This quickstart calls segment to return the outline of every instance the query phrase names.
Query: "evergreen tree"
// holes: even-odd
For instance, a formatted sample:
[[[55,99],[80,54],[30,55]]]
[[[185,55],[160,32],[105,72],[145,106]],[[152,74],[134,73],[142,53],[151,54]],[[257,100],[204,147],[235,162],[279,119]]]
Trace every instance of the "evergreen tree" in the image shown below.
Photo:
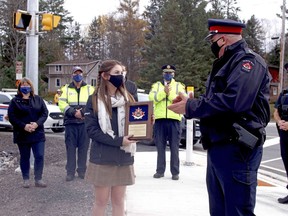
[[[15,65],[16,61],[22,61],[25,69],[25,58],[24,58],[26,50],[26,35],[20,33],[13,28],[13,13],[20,9],[25,10],[27,7],[27,0],[11,0],[7,1],[0,1],[0,59],[1,57],[0,66],[0,89],[4,87],[9,88],[7,87],[14,88],[15,86],[16,77],[15,72]]]
[[[246,28],[243,31],[243,36],[245,39],[249,47],[257,53],[263,56],[264,54],[264,47],[265,33],[261,24],[259,20],[255,18],[254,14],[247,22],[246,24]]]
[[[61,19],[57,27],[50,31],[45,32],[45,33],[40,35],[39,40],[39,70],[41,79],[48,83],[46,64],[56,61],[65,59],[65,52],[71,39],[67,33],[68,32],[68,24],[72,22],[73,18],[70,16],[68,11],[64,9],[64,0],[39,0],[39,11],[46,11],[53,14],[61,16]],[[39,21],[40,25],[39,27],[39,31],[42,31],[41,28],[42,27],[41,22],[41,15],[40,15]]]
[[[87,58],[92,60],[103,59],[101,55],[102,34],[101,33],[101,17],[96,18],[96,16],[92,21],[88,28],[88,36],[84,39],[84,43],[86,52]]]

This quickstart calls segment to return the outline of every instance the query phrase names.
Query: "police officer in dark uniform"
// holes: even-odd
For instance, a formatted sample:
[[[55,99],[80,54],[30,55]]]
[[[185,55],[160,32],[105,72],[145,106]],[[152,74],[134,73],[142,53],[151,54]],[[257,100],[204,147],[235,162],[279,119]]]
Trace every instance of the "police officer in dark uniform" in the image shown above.
[[[260,165],[265,137],[265,127],[268,123],[270,117],[269,100],[269,93],[270,77],[267,66],[263,59],[247,47],[247,44],[241,35],[242,29],[246,26],[242,23],[225,19],[208,19],[208,25],[210,33],[207,37],[211,44],[211,50],[216,58],[206,84],[206,93],[197,99],[188,98],[180,94],[168,108],[177,113],[185,114],[187,118],[200,118],[200,128],[202,135],[202,142],[205,149],[207,149],[207,171],[206,182],[208,191],[210,212],[211,216],[248,216],[253,215],[256,200],[257,172]],[[240,124],[240,136],[237,132]],[[234,127],[235,123],[239,125]]]
[[[284,165],[286,171],[287,179],[288,177],[288,89],[282,91],[279,97],[275,104],[274,117],[275,120],[277,124],[276,124],[280,139],[280,147],[281,155]],[[279,203],[286,204],[288,203],[288,194],[287,196],[283,198],[279,198],[278,201]],[[288,190],[288,183],[286,187]]]

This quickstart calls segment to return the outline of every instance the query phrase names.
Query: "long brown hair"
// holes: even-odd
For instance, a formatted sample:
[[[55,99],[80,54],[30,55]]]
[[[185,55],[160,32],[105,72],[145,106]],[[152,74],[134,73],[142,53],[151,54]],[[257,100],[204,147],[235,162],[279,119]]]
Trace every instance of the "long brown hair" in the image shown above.
[[[108,93],[108,89],[107,84],[109,82],[108,80],[104,80],[101,75],[103,73],[107,73],[108,75],[112,68],[113,68],[117,65],[123,66],[124,65],[120,62],[116,60],[106,60],[100,63],[98,74],[97,81],[94,93],[93,92],[92,99],[93,109],[94,113],[98,113],[98,97],[102,100],[105,106],[106,110],[111,118],[112,118],[112,112],[111,97]],[[117,89],[116,94],[119,92],[124,98],[126,102],[133,102],[135,101],[133,97],[127,90],[124,83],[124,78],[121,86]]]
[[[21,79],[18,86],[17,90],[17,94],[21,96],[23,96],[22,92],[20,90],[21,85],[25,83],[27,83],[31,88],[31,90],[30,95],[33,96],[35,95],[34,91],[34,87],[32,81],[26,77],[25,77]]]

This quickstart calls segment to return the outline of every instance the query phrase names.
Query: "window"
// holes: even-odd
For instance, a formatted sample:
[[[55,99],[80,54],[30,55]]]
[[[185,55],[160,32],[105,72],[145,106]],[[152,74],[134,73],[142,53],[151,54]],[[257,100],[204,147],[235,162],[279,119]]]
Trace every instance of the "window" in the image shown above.
[[[278,91],[277,87],[274,87],[272,88],[273,96],[276,96],[278,92]]]
[[[92,86],[96,86],[96,79],[91,79],[91,84]]]
[[[9,104],[11,99],[7,96],[5,95],[1,95],[0,93],[0,103],[5,104]]]
[[[56,65],[56,71],[60,71],[58,72],[62,71],[62,66],[60,65]]]
[[[61,79],[60,78],[56,78],[55,82],[55,86],[58,87],[62,86],[61,85]]]

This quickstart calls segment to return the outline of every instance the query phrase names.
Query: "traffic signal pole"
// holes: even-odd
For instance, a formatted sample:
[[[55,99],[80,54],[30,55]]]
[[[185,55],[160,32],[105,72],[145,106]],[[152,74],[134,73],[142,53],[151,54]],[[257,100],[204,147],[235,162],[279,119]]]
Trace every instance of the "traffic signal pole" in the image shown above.
[[[38,61],[39,49],[39,33],[38,35],[39,18],[38,14],[39,8],[39,0],[28,0],[27,3],[27,12],[32,15],[32,20],[31,25],[28,29],[26,36],[26,77],[28,77],[32,82],[34,87],[35,93],[36,94],[38,94],[39,89],[38,91],[39,83],[38,85],[39,75]]]

